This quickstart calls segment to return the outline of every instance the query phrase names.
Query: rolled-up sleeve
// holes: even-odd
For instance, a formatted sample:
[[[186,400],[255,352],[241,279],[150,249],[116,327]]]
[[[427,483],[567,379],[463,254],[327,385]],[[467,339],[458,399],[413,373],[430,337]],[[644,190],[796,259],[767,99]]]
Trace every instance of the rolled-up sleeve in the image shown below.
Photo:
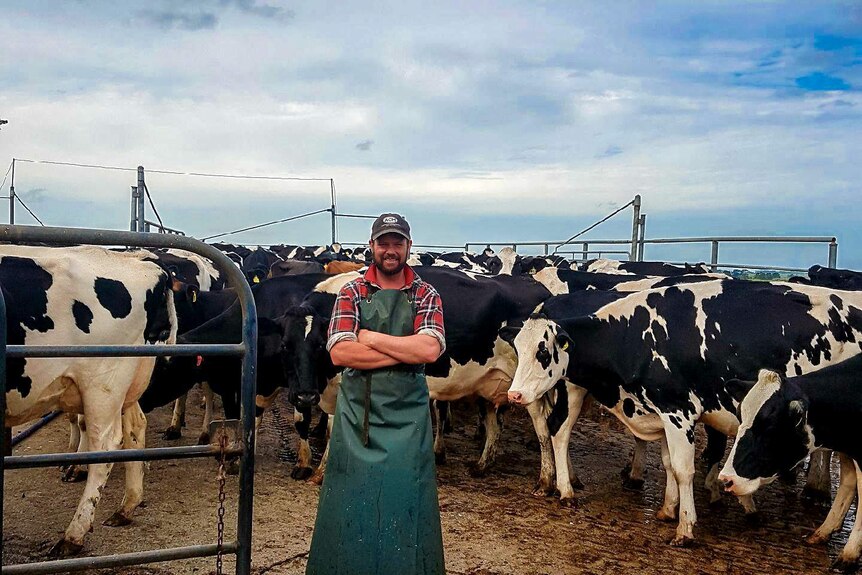
[[[336,299],[328,330],[326,347],[327,351],[331,351],[332,347],[340,341],[358,341],[359,315],[358,305],[359,295],[353,281],[343,286]]]
[[[440,356],[445,352],[446,348],[445,333],[442,301],[437,291],[429,284],[424,282],[417,294],[418,304],[416,310],[416,315],[414,325],[414,334],[420,334],[429,335],[435,338],[440,344]]]

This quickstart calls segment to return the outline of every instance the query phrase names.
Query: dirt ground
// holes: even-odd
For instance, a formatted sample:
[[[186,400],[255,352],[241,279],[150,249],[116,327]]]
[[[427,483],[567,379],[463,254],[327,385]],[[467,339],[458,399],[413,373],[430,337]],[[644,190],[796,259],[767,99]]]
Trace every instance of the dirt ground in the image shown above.
[[[469,477],[467,467],[479,457],[481,445],[474,437],[476,417],[470,405],[455,409],[455,431],[449,437],[448,463],[438,467],[439,493],[447,570],[454,575],[647,573],[728,574],[825,573],[845,542],[852,524],[855,504],[842,530],[824,547],[806,547],[800,540],[824,519],[829,504],[804,498],[799,487],[775,483],[756,494],[761,520],[756,526],[745,522],[741,507],[729,496],[718,507],[708,507],[701,464],[698,470],[696,543],[692,548],[678,549],[667,546],[676,525],[657,521],[653,515],[662,502],[664,476],[657,444],[650,446],[645,489],[640,492],[624,491],[618,474],[628,460],[633,442],[611,418],[593,411],[578,423],[571,447],[577,471],[585,485],[576,508],[562,508],[556,499],[530,495],[538,474],[538,448],[528,417],[521,409],[506,413],[502,452],[492,473],[484,478]],[[97,521],[83,554],[94,555],[215,542],[217,497],[215,460],[153,461],[145,479],[145,504],[129,527],[111,528],[100,525],[119,507],[123,489],[123,466],[116,466],[97,512]],[[303,574],[317,507],[318,487],[290,479],[291,464],[277,457],[284,450],[269,413],[263,424],[257,455],[252,566],[257,574]],[[7,471],[5,485],[3,544],[5,564],[45,560],[49,548],[63,535],[84,485],[62,483],[56,468]],[[63,451],[68,441],[66,420],[61,417],[16,448],[16,455]],[[113,570],[125,574],[202,574],[214,572],[214,558]],[[170,411],[164,407],[149,415],[148,447],[168,445],[159,435],[169,422]],[[190,413],[182,444],[194,443],[201,413],[195,391],[189,401]],[[237,477],[229,477],[226,540],[234,538]],[[226,572],[233,572],[233,563],[226,558]],[[288,416],[291,408],[281,405],[282,416]]]

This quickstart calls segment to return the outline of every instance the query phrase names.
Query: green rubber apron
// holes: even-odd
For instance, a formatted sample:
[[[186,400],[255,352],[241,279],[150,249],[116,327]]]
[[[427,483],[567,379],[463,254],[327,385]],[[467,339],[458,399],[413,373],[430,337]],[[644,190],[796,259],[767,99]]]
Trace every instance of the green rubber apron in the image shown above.
[[[445,572],[427,387],[423,365],[400,364],[394,367],[363,371],[349,368],[344,371],[336,406],[327,467],[322,487],[306,575],[440,575]],[[360,303],[360,328],[400,336],[413,335],[415,310],[407,291],[386,289],[377,291]]]

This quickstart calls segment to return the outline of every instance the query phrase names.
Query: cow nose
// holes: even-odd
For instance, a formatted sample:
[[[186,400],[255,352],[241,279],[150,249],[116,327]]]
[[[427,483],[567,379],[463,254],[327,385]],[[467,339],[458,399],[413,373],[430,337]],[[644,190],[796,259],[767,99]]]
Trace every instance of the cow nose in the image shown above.
[[[514,403],[520,403],[523,397],[521,393],[519,392],[513,391],[509,391],[507,395],[508,395],[508,398],[509,402]]]
[[[299,393],[297,396],[298,403],[304,407],[311,407],[317,405],[319,402],[319,394],[315,392],[310,393]]]

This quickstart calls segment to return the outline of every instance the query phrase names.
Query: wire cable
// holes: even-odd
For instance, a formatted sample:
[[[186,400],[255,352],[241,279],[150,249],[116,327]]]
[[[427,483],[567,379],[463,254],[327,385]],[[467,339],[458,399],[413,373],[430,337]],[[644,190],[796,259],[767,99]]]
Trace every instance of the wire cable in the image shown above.
[[[327,208],[283,219],[273,221],[248,227],[232,231],[222,233],[202,238],[201,241],[204,241],[251,230],[286,222],[318,214],[331,211],[331,208]]]
[[[147,197],[150,205],[158,221],[160,226],[164,229],[164,225],[162,220],[155,206],[148,189],[146,183],[144,183],[144,190]]]
[[[10,165],[5,175],[4,176],[3,181],[0,185],[0,190],[2,190],[11,171],[14,164],[14,159],[13,162],[10,162]]]
[[[573,240],[596,227],[597,226],[606,221],[629,206],[633,205],[634,201],[633,199],[607,216],[574,235],[556,247],[550,255],[554,255],[562,246],[569,244]]]
[[[38,216],[36,216],[34,212],[28,207],[20,197],[21,196],[17,195],[15,197],[18,201],[37,222],[44,227],[45,225]]]

